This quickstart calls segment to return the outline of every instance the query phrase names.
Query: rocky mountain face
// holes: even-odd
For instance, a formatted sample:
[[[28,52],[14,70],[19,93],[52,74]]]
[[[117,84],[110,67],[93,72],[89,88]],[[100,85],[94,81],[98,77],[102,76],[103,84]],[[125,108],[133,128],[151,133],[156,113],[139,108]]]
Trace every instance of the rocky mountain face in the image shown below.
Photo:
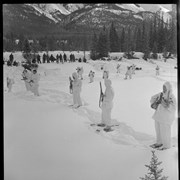
[[[60,32],[82,30],[82,32],[86,30],[90,30],[97,29],[105,25],[107,26],[111,24],[112,20],[115,23],[117,28],[135,25],[141,23],[144,18],[150,18],[158,13],[164,16],[164,22],[171,18],[171,12],[170,5],[168,8],[158,4],[152,5],[147,6],[146,4],[115,4],[106,3],[102,4],[3,4],[3,32],[5,33],[10,31],[14,31],[15,33],[36,34],[41,34],[56,33]]]

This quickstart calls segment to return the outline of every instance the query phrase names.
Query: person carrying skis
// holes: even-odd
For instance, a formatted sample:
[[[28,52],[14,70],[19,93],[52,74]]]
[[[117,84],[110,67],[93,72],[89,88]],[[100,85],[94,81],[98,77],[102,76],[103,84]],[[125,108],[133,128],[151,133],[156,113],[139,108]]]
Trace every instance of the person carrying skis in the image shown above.
[[[152,108],[155,109],[155,112],[152,117],[155,121],[156,141],[156,143],[150,146],[154,148],[159,148],[159,150],[162,150],[167,149],[171,147],[171,126],[175,118],[176,104],[176,100],[173,94],[172,93],[172,85],[168,81],[163,84],[163,92],[161,93],[159,93],[153,96],[152,97],[150,101],[151,105]],[[157,104],[156,107],[154,107],[154,104]]]
[[[89,75],[88,75],[90,79],[90,83],[92,83],[94,79],[94,74],[96,73],[91,70],[89,73]]]
[[[73,102],[73,106],[76,108],[80,107],[81,105],[82,107],[82,103],[80,95],[82,86],[82,82],[79,78],[78,80],[78,75],[75,71],[72,75],[73,79],[72,86]]]
[[[159,69],[160,69],[158,65],[157,64],[156,71],[156,76],[159,75]]]
[[[33,69],[32,71],[32,75],[31,75],[30,79],[29,83],[30,81],[30,87],[32,88],[30,88],[32,92],[33,92],[35,96],[39,96],[39,91],[38,90],[39,86],[40,74],[38,74],[36,69]]]
[[[114,91],[111,85],[112,84],[111,80],[106,78],[105,80],[104,78],[104,83],[106,88],[105,91],[106,92],[102,95],[103,97],[103,99],[101,107],[102,111],[101,118],[101,123],[97,125],[99,126],[104,127],[105,127],[104,130],[108,132],[109,131],[111,131],[111,113],[113,106]]]
[[[27,71],[29,70],[25,69],[24,70],[22,74],[23,79],[21,80],[24,80],[26,89],[28,91],[31,89],[29,81],[30,81],[31,73]]]

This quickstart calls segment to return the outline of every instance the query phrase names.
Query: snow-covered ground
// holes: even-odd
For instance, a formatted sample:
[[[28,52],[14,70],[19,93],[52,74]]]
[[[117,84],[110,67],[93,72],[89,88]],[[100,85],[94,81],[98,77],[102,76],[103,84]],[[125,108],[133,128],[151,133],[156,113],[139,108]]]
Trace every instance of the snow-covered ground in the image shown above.
[[[160,60],[149,62],[140,59],[128,60],[124,59],[120,62],[112,61],[96,61],[88,60],[88,63],[68,63],[60,64],[52,63],[39,65],[39,72],[41,76],[39,91],[41,96],[35,97],[31,92],[26,92],[24,83],[21,79],[22,67],[11,67],[3,66],[4,70],[4,174],[5,180],[76,180],[132,180],[141,178],[147,173],[147,169],[144,165],[150,162],[152,153],[149,147],[155,140],[154,120],[151,118],[154,112],[150,107],[150,100],[151,96],[161,91],[163,83],[168,80],[172,83],[174,95],[177,99],[177,70],[173,68],[177,65],[177,60],[168,59],[166,63]],[[93,122],[100,122],[101,116],[101,110],[98,106],[99,96],[100,91],[99,86],[99,81],[103,82],[101,66],[110,71],[110,77],[115,94],[114,103],[114,107],[112,111],[112,118],[114,123],[119,124],[115,131],[109,132],[101,132],[97,134],[89,124]],[[156,151],[159,161],[164,162],[159,166],[163,169],[163,175],[169,176],[168,180],[178,180],[178,174],[177,120],[175,120],[172,126],[172,140],[174,147],[165,151]],[[81,95],[83,102],[83,106],[78,109],[74,109],[69,107],[72,102],[72,96],[69,92],[69,84],[68,77],[76,70],[77,66],[83,66],[84,70],[82,91]],[[127,65],[134,64],[143,70],[137,71],[131,80],[123,80]],[[15,78],[15,83],[11,93],[7,93],[6,80],[7,75]],[[88,73],[91,69],[95,72],[95,78],[93,83],[89,83]],[[20,51],[14,54],[16,61],[22,61],[22,57]],[[155,72],[156,63],[160,66],[160,76],[156,77]],[[116,71],[117,62],[121,64],[121,73],[117,76]],[[72,52],[77,57],[83,57],[83,52]],[[4,56],[7,60],[10,53],[4,52]],[[55,56],[58,52],[49,52]],[[118,56],[118,52],[110,55]]]

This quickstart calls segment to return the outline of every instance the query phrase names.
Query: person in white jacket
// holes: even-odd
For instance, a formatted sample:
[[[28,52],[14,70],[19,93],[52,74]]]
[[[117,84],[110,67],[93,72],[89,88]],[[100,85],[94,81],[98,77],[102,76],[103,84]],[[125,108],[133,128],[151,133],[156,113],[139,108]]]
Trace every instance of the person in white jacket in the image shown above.
[[[111,131],[111,113],[113,106],[114,91],[111,85],[112,83],[110,79],[105,79],[104,82],[106,89],[105,88],[105,93],[103,95],[103,99],[101,107],[102,111],[101,118],[101,123],[97,125],[99,126],[104,127],[105,127],[104,130],[108,132],[109,131]]]
[[[126,80],[129,75],[129,79],[133,78],[132,77],[132,67],[130,66],[131,67],[127,67],[127,71],[126,72],[124,80],[125,79]]]
[[[89,73],[89,75],[88,75],[90,79],[90,83],[92,83],[94,80],[94,74],[96,73],[91,70]]]
[[[11,92],[12,91],[12,87],[15,82],[13,78],[11,78],[7,77],[7,84],[8,92]]]
[[[31,89],[30,85],[29,80],[30,82],[31,73],[32,72],[30,72],[26,69],[25,68],[22,74],[23,79],[25,83],[26,90],[29,91],[30,91],[30,87]]]
[[[152,117],[155,121],[156,140],[156,143],[151,146],[151,147],[155,148],[159,148],[161,150],[167,149],[171,147],[171,126],[175,118],[176,104],[176,100],[173,94],[172,93],[172,85],[168,81],[164,83],[163,87],[162,98],[161,102],[158,106],[153,116]],[[150,102],[151,104],[155,102],[157,98],[160,98],[160,94],[162,93],[158,93],[151,98]]]
[[[72,86],[73,102],[73,106],[76,108],[77,108],[83,105],[82,104],[82,103],[80,95],[81,90],[82,86],[82,82],[79,78],[78,80],[78,75],[75,71],[72,75],[73,79]]]
[[[39,96],[39,91],[38,90],[39,86],[40,74],[37,73],[37,70],[34,69],[32,72],[32,74],[30,78],[30,89],[34,94],[35,96]]]

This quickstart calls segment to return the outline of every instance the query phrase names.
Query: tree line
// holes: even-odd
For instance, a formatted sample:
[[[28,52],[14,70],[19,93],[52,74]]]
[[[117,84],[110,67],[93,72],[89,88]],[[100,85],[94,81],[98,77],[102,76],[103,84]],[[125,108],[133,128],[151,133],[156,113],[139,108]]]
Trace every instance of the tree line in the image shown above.
[[[30,45],[32,51],[51,51],[55,50],[70,51],[91,51],[91,58],[95,59],[103,57],[107,57],[109,52],[126,52],[127,54],[133,51],[139,52],[143,52],[145,58],[148,58],[150,53],[152,53],[154,58],[157,58],[157,53],[170,52],[173,54],[177,54],[177,26],[173,19],[168,20],[164,23],[163,15],[156,15],[149,19],[145,19],[140,23],[136,25],[128,25],[120,29],[116,27],[115,21],[108,26],[104,26],[100,29],[90,33],[69,34],[65,36],[55,36],[50,34],[42,37],[25,36],[22,34],[18,35],[13,33],[14,32],[6,33],[3,37],[3,51],[22,51],[26,43],[30,43],[26,40],[31,39],[34,41]],[[15,42],[16,38],[20,41]]]
[[[169,52],[173,54],[177,54],[177,27],[175,22],[171,19],[164,22],[163,15],[157,15],[150,19],[143,20],[141,24],[135,26],[131,25],[122,28],[120,32],[116,30],[114,23],[112,22],[109,30],[104,26],[99,34],[95,33],[93,35],[91,47],[91,59],[97,59],[103,57],[107,57],[109,52],[124,52],[128,54],[133,51],[140,52],[144,52],[144,59],[149,58],[151,52],[152,56],[151,57],[155,59],[157,58],[157,53],[164,53]]]

